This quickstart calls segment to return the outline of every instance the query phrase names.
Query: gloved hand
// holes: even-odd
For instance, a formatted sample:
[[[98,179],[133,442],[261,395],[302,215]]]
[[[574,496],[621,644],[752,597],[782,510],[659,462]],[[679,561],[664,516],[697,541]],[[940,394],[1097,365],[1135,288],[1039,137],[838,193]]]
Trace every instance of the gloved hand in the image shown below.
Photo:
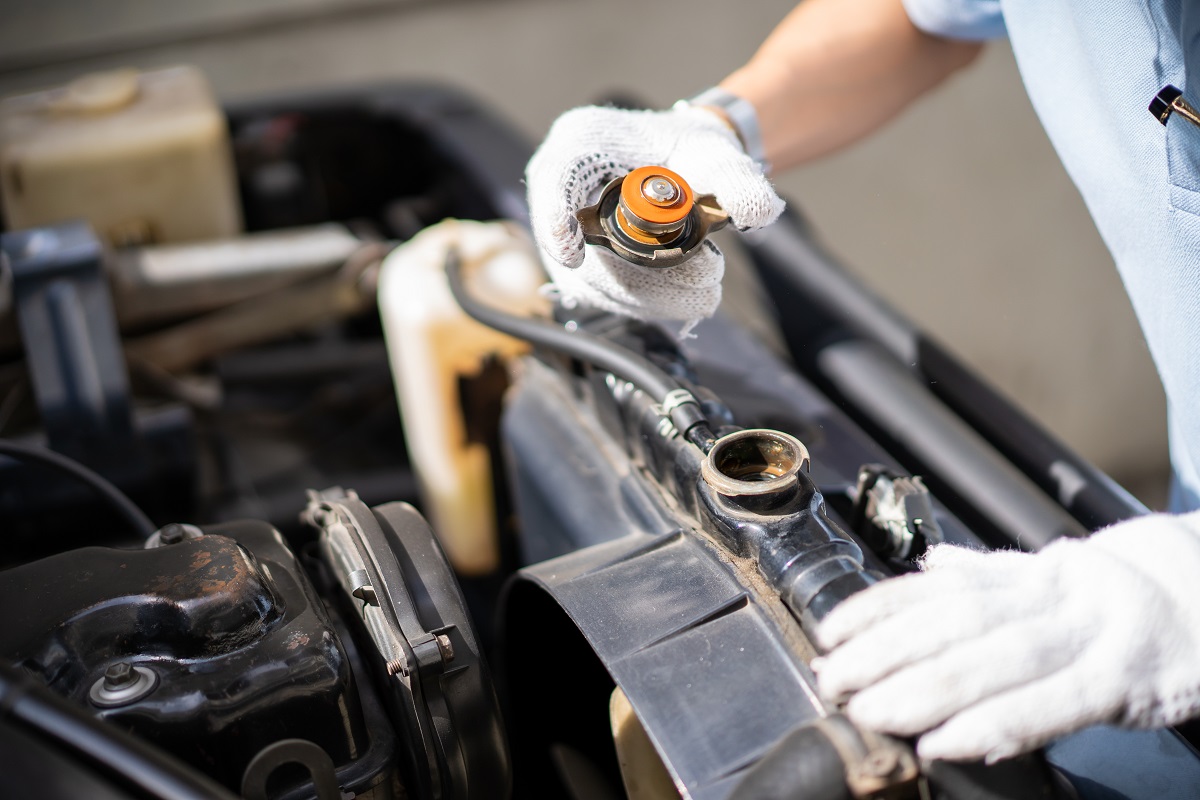
[[[832,652],[814,662],[822,694],[833,701],[849,697],[847,716],[865,728],[904,735],[922,734],[917,751],[922,758],[999,760],[1037,747],[1056,737],[1099,722],[1150,728],[1178,723],[1200,712],[1200,512],[1180,516],[1152,515],[1121,523],[1083,540],[1058,540],[1038,553],[1001,552],[985,553],[943,544],[929,550],[921,572],[885,581],[843,602],[817,629],[818,644]]]
[[[662,111],[634,111],[585,106],[567,112],[558,119],[528,165],[526,175],[533,232],[549,274],[568,305],[579,303],[641,319],[649,318],[693,322],[713,315],[720,301],[724,259],[718,248],[710,242],[685,263],[671,269],[653,269],[629,263],[601,247],[586,247],[574,212],[596,201],[602,188],[611,180],[644,165],[664,166],[680,174],[698,194],[712,193],[740,230],[758,228],[776,220],[784,205],[754,161],[746,155],[732,129],[711,111],[688,107]]]

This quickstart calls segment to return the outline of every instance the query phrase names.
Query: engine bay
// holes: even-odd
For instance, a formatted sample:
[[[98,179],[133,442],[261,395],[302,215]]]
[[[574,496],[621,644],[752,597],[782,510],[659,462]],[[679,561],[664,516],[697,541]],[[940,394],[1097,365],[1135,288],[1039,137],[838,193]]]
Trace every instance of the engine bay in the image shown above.
[[[0,588],[0,796],[319,798],[1072,798],[1097,785],[1129,797],[1165,797],[1146,776],[1200,781],[1200,762],[1184,731],[1084,732],[1044,751],[994,764],[919,763],[910,742],[858,729],[816,692],[812,628],[851,593],[908,570],[933,542],[1033,549],[1145,511],[1133,498],[1042,431],[917,328],[853,281],[795,212],[754,239],[723,231],[731,265],[726,309],[682,341],[665,328],[552,301],[530,240],[520,178],[531,147],[479,102],[439,86],[404,85],[272,98],[224,108],[239,230],[174,241],[165,223],[40,222],[6,227],[0,327]]]

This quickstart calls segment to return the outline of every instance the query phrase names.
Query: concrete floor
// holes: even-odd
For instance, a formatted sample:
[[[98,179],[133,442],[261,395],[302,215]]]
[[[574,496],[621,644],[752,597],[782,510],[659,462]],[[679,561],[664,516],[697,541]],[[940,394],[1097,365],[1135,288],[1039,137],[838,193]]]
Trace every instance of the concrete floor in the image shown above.
[[[1154,504],[1161,503],[1167,469],[1163,396],[1153,366],[1109,256],[1031,111],[1006,43],[997,43],[967,72],[915,106],[880,135],[817,165],[777,177],[778,189],[801,206],[832,245],[863,279],[919,322],[1067,442]],[[789,0],[738,3],[685,0],[582,2],[578,0],[264,0],[253,5],[224,0],[201,4],[162,4],[153,0],[6,1],[15,23],[0,29],[0,95],[61,82],[85,71],[127,65],[152,67],[184,62],[200,65],[226,100],[281,90],[385,80],[435,79],[464,88],[486,99],[536,141],[560,111],[616,90],[633,91],[660,105],[697,92],[742,63],[793,3]],[[640,57],[665,35],[680,43],[680,59],[651,65]]]

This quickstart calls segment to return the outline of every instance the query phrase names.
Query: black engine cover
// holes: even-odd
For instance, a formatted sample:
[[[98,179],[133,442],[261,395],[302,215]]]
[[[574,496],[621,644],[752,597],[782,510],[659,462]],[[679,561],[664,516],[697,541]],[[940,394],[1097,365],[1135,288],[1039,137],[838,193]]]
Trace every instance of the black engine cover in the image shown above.
[[[201,536],[146,550],[123,550],[95,547],[74,550],[9,570],[0,583],[0,607],[7,617],[0,627],[0,655],[40,677],[55,691],[93,709],[96,715],[155,743],[235,789],[248,763],[264,747],[283,738],[305,738],[325,749],[337,766],[351,761],[366,749],[367,737],[347,655],[308,578],[280,534],[266,523],[246,521],[208,527]],[[154,673],[154,687],[123,704],[104,707],[96,703],[94,690],[112,665],[123,662]]]

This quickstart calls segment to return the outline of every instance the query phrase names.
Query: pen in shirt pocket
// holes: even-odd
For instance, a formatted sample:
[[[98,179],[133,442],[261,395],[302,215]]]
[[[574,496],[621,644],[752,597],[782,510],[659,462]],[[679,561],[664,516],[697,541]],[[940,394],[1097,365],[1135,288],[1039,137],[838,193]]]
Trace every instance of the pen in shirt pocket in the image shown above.
[[[1183,98],[1183,92],[1175,86],[1168,84],[1161,89],[1152,100],[1148,109],[1162,125],[1166,126],[1169,119],[1173,113],[1177,113],[1192,124],[1200,127],[1200,112]]]

